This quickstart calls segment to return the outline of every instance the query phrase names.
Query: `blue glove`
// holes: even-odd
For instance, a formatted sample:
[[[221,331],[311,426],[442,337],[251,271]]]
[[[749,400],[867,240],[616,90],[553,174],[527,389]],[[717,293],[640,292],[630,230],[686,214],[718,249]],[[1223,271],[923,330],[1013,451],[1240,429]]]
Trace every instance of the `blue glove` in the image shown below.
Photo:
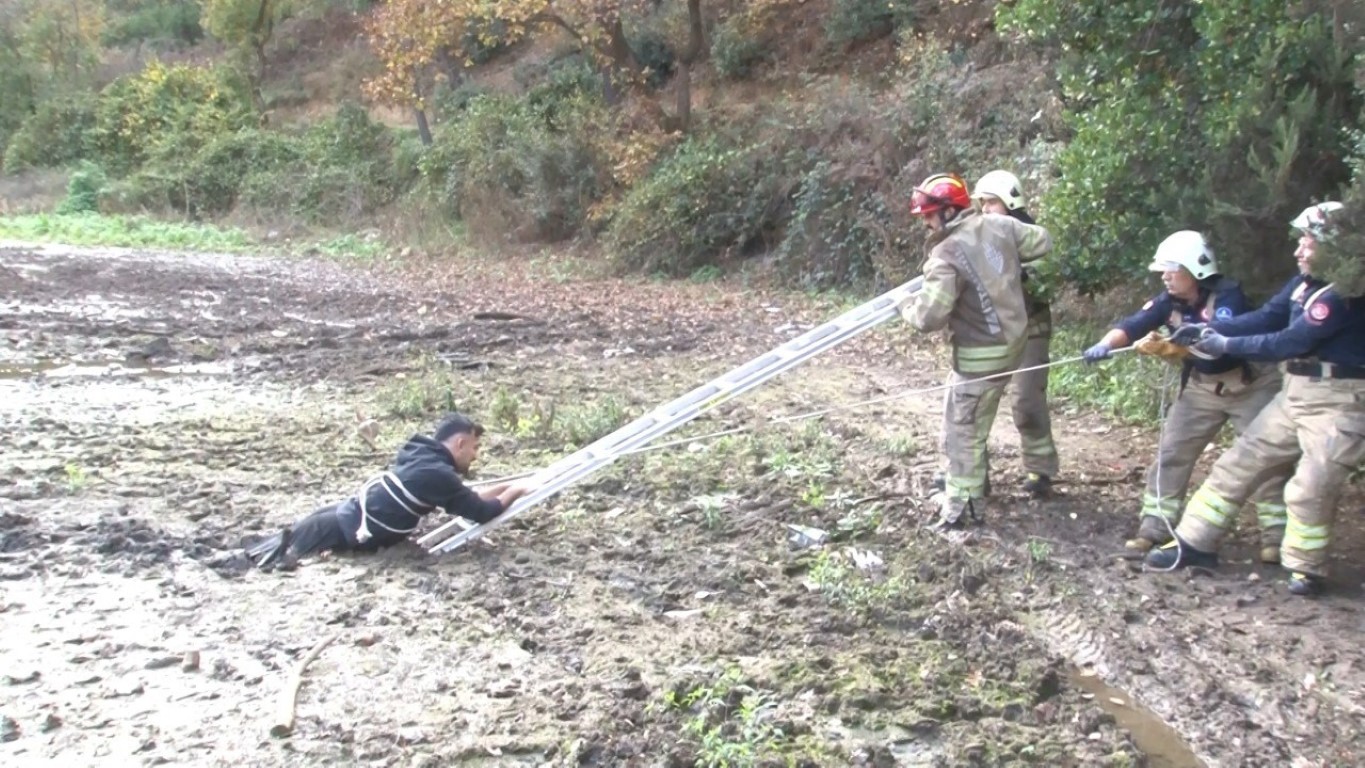
[[[1084,361],[1089,364],[1095,364],[1102,360],[1111,358],[1112,349],[1109,344],[1102,341],[1085,350],[1083,354]]]
[[[1228,338],[1209,328],[1204,328],[1197,342],[1191,347],[1191,351],[1213,358],[1221,357],[1226,354],[1228,343]]]
[[[1189,347],[1199,341],[1201,334],[1208,326],[1203,323],[1193,323],[1180,326],[1171,336],[1170,340],[1177,345]]]

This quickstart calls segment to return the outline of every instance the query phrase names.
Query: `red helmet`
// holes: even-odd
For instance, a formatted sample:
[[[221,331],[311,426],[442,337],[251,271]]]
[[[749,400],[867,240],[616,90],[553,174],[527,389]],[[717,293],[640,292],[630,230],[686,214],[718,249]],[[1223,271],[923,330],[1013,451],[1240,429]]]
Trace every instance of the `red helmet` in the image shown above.
[[[963,209],[971,207],[971,200],[967,185],[961,177],[955,174],[934,174],[913,190],[910,209],[911,215],[922,215],[949,208]]]

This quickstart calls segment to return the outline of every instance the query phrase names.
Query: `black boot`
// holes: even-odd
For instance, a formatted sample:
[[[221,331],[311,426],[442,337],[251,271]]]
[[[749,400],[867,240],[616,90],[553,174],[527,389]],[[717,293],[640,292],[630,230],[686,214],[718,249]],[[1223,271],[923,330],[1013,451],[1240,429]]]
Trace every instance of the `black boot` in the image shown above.
[[[1146,566],[1155,570],[1171,570],[1188,567],[1216,568],[1219,563],[1217,552],[1205,552],[1194,548],[1177,536],[1171,542],[1149,551],[1145,559]]]
[[[1022,488],[1028,496],[1034,499],[1040,499],[1049,497],[1052,492],[1052,482],[1049,476],[1041,473],[1029,472],[1024,483],[1023,482]]]
[[[1295,596],[1315,597],[1322,594],[1326,586],[1325,579],[1320,576],[1299,572],[1291,572],[1288,584],[1288,591]]]
[[[259,569],[267,571],[272,570],[278,565],[288,549],[292,536],[292,526],[284,526],[279,533],[264,540],[248,550],[248,554]]]

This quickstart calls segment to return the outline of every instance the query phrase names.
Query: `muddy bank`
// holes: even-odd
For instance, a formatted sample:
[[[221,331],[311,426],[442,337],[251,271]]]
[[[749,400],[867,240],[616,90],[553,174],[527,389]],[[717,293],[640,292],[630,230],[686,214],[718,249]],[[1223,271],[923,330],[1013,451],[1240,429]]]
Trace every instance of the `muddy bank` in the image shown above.
[[[997,432],[998,493],[986,529],[946,538],[925,529],[938,397],[920,397],[625,460],[470,550],[436,560],[406,546],[370,558],[329,558],[284,575],[246,570],[238,547],[351,490],[445,407],[465,407],[491,426],[481,470],[487,477],[531,468],[837,311],[781,296],[757,296],[718,286],[534,282],[469,270],[415,284],[322,262],[50,248],[0,250],[7,281],[0,288],[0,424],[10,438],[0,490],[0,656],[0,754],[7,764],[490,765],[1342,765],[1358,762],[1361,691],[1359,594],[1346,589],[1321,602],[1289,602],[1273,574],[1235,563],[1212,577],[1137,575],[1111,556],[1130,526],[1151,435],[1110,431],[1090,416],[1059,424],[1070,482],[1055,501],[1031,503],[1012,491],[1016,440],[1004,424]],[[937,349],[887,328],[785,377],[694,429],[701,432],[937,383]],[[291,738],[268,736],[279,690],[306,649],[333,631],[338,637],[308,669]],[[820,547],[794,536],[789,524],[827,532]],[[1339,555],[1360,563],[1357,537]]]

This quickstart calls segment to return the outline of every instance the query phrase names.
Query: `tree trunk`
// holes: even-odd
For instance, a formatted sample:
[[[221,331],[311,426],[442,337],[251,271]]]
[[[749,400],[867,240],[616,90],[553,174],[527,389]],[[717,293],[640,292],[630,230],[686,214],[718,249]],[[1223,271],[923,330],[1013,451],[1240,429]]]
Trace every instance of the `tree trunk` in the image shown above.
[[[685,133],[690,130],[691,102],[690,89],[690,81],[691,65],[685,61],[681,61],[675,74],[676,82],[676,119],[680,130]]]
[[[425,110],[419,107],[414,107],[413,109],[420,140],[423,145],[428,147],[433,144],[433,139]]]
[[[676,75],[676,120],[682,131],[686,132],[690,130],[691,103],[690,84],[690,74],[695,63],[702,58],[706,50],[701,4],[701,0],[688,0],[689,36],[687,46],[681,54]]]

